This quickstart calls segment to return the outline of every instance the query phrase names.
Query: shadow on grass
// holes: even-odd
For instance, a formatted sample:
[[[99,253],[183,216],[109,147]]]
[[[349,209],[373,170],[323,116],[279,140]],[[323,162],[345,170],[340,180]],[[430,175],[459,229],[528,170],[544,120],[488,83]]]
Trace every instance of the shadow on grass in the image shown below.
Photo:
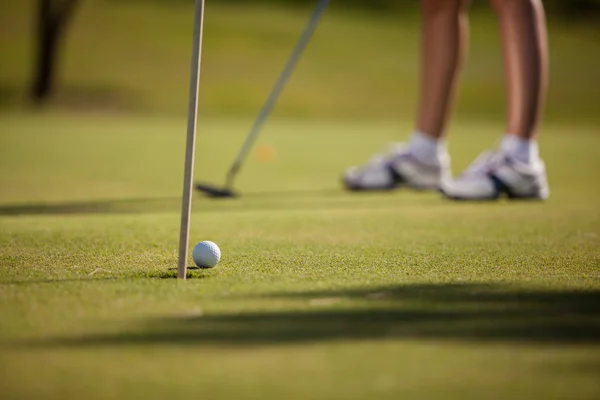
[[[8,286],[15,285],[22,286],[46,284],[56,284],[90,282],[100,283],[101,282],[120,281],[120,282],[142,278],[159,279],[177,279],[177,268],[171,268],[166,271],[161,271],[151,272],[146,275],[141,275],[137,277],[131,277],[113,276],[103,277],[88,275],[76,278],[69,278],[29,279],[0,281],[0,286]],[[189,279],[206,279],[212,276],[206,272],[211,270],[194,266],[188,266],[188,270],[186,276]]]
[[[246,192],[234,190],[235,196],[233,197],[212,197],[201,191],[197,191],[200,196],[218,201],[226,201],[238,198],[304,198],[318,196],[327,196],[344,194],[345,192],[341,189],[300,189],[278,190],[271,190],[251,192]],[[224,190],[224,187],[213,185],[206,185],[209,186],[214,186],[215,189],[219,190]]]
[[[156,211],[177,210],[180,205],[180,198],[140,198],[136,199],[127,199],[96,201],[82,202],[50,203],[16,204],[0,205],[0,216],[39,215],[54,215],[85,214],[138,213]]]
[[[97,201],[53,203],[12,204],[0,205],[0,216],[43,215],[95,214],[125,214],[172,211],[176,212],[180,210],[181,204],[181,199],[177,197],[167,197],[165,198],[149,198],[117,199]],[[242,198],[269,198],[278,199],[301,198],[344,193],[338,190],[290,190],[288,191],[273,191],[242,193]],[[239,211],[273,208],[273,205],[247,204],[234,210]],[[208,199],[212,203],[225,203],[236,202],[236,199]],[[292,205],[285,203],[281,207],[298,208],[298,204]],[[207,198],[201,194],[197,194],[195,198]]]
[[[79,337],[65,337],[26,343],[27,346],[73,347],[147,345],[199,345],[203,344],[256,345],[354,340],[425,339],[437,340],[492,341],[561,344],[600,344],[600,291],[569,291],[529,290],[500,285],[442,284],[438,285],[408,285],[359,290],[348,290],[282,294],[270,296],[275,303],[278,298],[295,299],[305,306],[301,311],[249,312],[195,316],[182,316],[150,320],[134,330],[115,334],[96,334]]]
[[[44,284],[58,284],[78,282],[98,282],[115,281],[122,280],[122,278],[114,277],[96,277],[87,276],[79,278],[66,278],[62,279],[58,278],[54,279],[28,279],[22,280],[4,281],[0,281],[0,286],[9,286],[13,285],[24,286]]]
[[[188,266],[186,276],[187,279],[208,279],[211,275],[205,273],[208,271],[211,269],[205,269],[194,266]],[[150,274],[148,278],[169,279],[177,279],[177,268],[169,268],[169,271],[162,271],[155,274]]]

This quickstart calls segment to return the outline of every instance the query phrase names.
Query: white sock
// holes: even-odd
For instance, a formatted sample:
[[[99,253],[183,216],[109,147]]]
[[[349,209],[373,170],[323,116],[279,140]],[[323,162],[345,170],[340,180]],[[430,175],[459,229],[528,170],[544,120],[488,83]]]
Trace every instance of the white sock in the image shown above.
[[[533,163],[539,160],[539,148],[537,143],[535,140],[525,139],[512,134],[505,134],[500,145],[501,151],[509,155],[522,163],[529,164]]]
[[[448,154],[445,141],[441,139],[437,139],[422,132],[418,131],[414,131],[408,143],[408,149],[418,160],[426,164],[433,165],[440,165],[448,156]]]

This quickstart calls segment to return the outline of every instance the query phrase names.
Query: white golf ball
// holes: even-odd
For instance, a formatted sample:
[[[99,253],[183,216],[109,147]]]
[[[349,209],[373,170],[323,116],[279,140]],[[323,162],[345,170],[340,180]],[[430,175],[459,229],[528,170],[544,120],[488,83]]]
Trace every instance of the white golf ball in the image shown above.
[[[220,249],[214,242],[208,241],[203,241],[195,245],[192,253],[192,257],[196,265],[201,268],[211,268],[217,265],[220,259],[221,255]]]

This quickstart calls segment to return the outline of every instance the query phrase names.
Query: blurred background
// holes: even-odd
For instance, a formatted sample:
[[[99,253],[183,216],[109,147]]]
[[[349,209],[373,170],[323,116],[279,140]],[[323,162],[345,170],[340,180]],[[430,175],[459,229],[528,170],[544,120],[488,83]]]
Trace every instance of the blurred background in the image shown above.
[[[0,0],[0,112],[52,110],[112,113],[144,113],[185,116],[186,110],[191,42],[193,0]],[[419,21],[417,1],[372,0],[334,0],[276,109],[276,116],[334,118],[392,118],[411,119],[414,113],[418,75],[418,55]],[[204,54],[200,112],[204,115],[233,117],[251,117],[256,114],[305,24],[314,0],[208,0],[206,6]],[[600,0],[546,0],[545,4],[549,15],[552,67],[547,119],[598,121],[600,98]],[[501,119],[504,112],[503,78],[496,23],[486,1],[476,0],[473,5],[471,53],[463,79],[458,114]]]
[[[173,199],[173,211],[178,208],[183,167],[194,0],[0,0],[0,203],[14,204],[167,197]],[[339,175],[348,165],[361,162],[390,141],[399,141],[411,132],[418,92],[420,31],[418,1],[368,0],[333,0],[235,184],[243,192],[259,192],[312,190],[340,191]],[[220,184],[251,125],[306,24],[316,0],[207,0],[200,97],[201,120],[196,162],[196,179]],[[543,129],[542,155],[549,166],[553,197],[577,193],[585,198],[591,177],[573,171],[594,171],[598,169],[597,141],[600,125],[600,0],[547,0],[552,75]],[[456,115],[451,126],[451,149],[456,174],[485,148],[493,145],[504,129],[505,100],[503,67],[496,19],[485,0],[472,2],[470,53],[461,82]]]

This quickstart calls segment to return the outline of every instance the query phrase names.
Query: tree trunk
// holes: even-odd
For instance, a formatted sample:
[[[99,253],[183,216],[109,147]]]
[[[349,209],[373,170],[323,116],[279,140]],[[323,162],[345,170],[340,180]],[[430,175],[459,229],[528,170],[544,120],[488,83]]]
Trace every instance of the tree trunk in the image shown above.
[[[36,20],[36,57],[34,69],[34,77],[31,89],[31,98],[36,105],[40,105],[52,95],[54,89],[56,65],[59,47],[59,42],[71,15],[77,0],[65,0],[57,2],[50,0],[38,0],[38,6]]]

